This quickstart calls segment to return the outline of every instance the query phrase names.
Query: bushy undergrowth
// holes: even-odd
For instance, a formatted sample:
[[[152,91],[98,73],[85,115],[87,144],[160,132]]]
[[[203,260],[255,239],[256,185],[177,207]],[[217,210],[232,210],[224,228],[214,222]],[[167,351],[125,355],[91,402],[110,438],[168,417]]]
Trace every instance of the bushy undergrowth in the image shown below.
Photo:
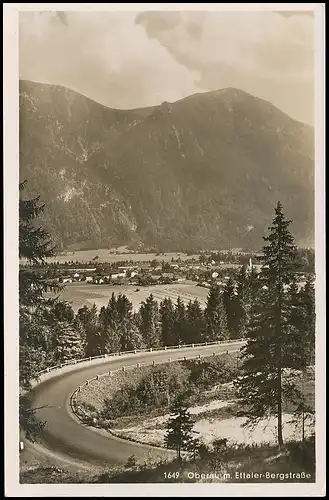
[[[55,483],[103,483],[159,483],[232,482],[241,483],[246,482],[263,482],[267,479],[245,479],[242,475],[254,472],[260,474],[270,473],[277,476],[270,482],[315,482],[315,439],[313,435],[303,442],[291,441],[286,443],[284,450],[279,453],[277,446],[266,443],[255,445],[235,444],[229,443],[224,439],[215,440],[211,447],[204,444],[200,446],[196,456],[189,455],[181,460],[173,460],[152,456],[138,459],[134,454],[128,457],[124,465],[112,467],[100,473],[91,472],[87,474],[83,472],[72,473],[62,468],[41,466],[22,471],[20,475],[20,482],[28,484]],[[302,481],[299,477],[282,478],[288,471],[294,474],[304,474]],[[218,473],[217,477],[213,477],[214,472]],[[178,475],[172,476],[174,470]],[[237,479],[236,473],[241,474]],[[311,477],[304,477],[307,473]],[[224,477],[224,473],[230,475]]]
[[[118,473],[108,472],[101,474],[95,481],[99,483],[137,483],[168,482],[177,483],[200,482],[258,482],[269,481],[265,477],[261,479],[257,478],[247,478],[243,475],[254,472],[259,474],[275,474],[271,482],[315,482],[315,455],[314,436],[301,443],[293,441],[287,443],[285,449],[280,453],[275,445],[264,444],[258,445],[228,444],[224,438],[214,441],[211,448],[202,443],[196,457],[191,456],[182,460],[164,461],[151,465],[136,463],[135,457],[130,457],[123,472]],[[291,477],[282,477],[288,472],[292,472]],[[170,477],[173,471],[179,474]],[[214,472],[218,474],[214,478]],[[302,475],[302,479],[298,475]]]
[[[160,408],[168,408],[173,396],[181,392],[186,393],[192,403],[196,401],[200,391],[204,391],[219,384],[223,384],[232,380],[237,374],[237,369],[232,362],[230,363],[222,357],[215,356],[198,360],[192,360],[157,366],[148,372],[135,384],[125,384],[112,394],[110,398],[105,398],[103,410],[99,413],[100,419],[111,420],[132,415],[141,414],[151,409]]]

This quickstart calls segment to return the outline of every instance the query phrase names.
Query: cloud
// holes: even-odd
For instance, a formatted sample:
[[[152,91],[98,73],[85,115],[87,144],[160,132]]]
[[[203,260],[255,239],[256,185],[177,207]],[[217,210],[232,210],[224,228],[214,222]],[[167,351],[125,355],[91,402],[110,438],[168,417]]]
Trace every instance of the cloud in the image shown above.
[[[66,12],[20,13],[20,78],[64,85],[74,89],[108,106],[126,108],[158,104],[164,101],[174,101],[192,93],[229,87],[236,87],[268,100],[296,119],[309,123],[313,123],[313,17],[304,13],[260,12],[191,12],[187,11],[149,12]]]
[[[143,25],[149,36],[157,38],[181,64],[185,64],[190,70],[198,70],[201,75],[200,85],[214,89],[233,86],[269,100],[295,118],[311,123],[313,119],[313,16],[302,13],[289,13],[289,16],[273,12],[191,12],[140,13],[135,22]]]
[[[128,108],[151,105],[167,100],[174,101],[200,90],[196,83],[200,76],[197,71],[191,70],[179,63],[157,39],[149,37],[142,26],[135,23],[136,13],[130,12],[121,13],[99,12],[68,12],[64,13],[48,12],[20,13],[20,78],[67,86],[111,107]]]

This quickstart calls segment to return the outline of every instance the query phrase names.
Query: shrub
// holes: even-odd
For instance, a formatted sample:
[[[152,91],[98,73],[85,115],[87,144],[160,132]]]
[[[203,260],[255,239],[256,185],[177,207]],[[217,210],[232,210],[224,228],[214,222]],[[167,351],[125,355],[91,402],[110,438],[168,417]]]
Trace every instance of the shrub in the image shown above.
[[[128,468],[131,468],[136,466],[137,464],[137,460],[135,455],[133,454],[129,456],[125,465],[127,469]]]
[[[129,384],[124,385],[114,393],[112,397],[104,400],[104,408],[101,413],[101,417],[107,420],[141,413],[151,407],[164,407],[168,406],[172,395],[180,392],[185,389],[188,377],[188,373],[186,369],[178,363],[171,366],[157,366],[146,373],[136,386]]]
[[[171,395],[180,392],[185,386],[187,378],[187,374],[185,369],[178,363],[172,366],[162,366],[156,367],[141,380],[136,389],[136,394],[141,406],[146,407],[151,406],[160,407],[169,405]]]
[[[286,446],[287,450],[288,450],[291,462],[302,468],[306,471],[310,472],[314,472],[315,468],[315,435],[312,435],[311,437],[302,442],[292,441],[287,443]]]
[[[208,458],[210,454],[210,450],[208,446],[204,443],[200,443],[199,447],[198,448],[198,452],[200,459],[204,459]]]
[[[101,414],[102,418],[107,419],[105,420],[117,418],[121,416],[128,416],[134,414],[138,410],[140,405],[138,399],[136,395],[135,388],[131,385],[125,385],[118,390],[118,391],[114,393],[112,399],[105,399],[104,404],[104,408]]]
[[[199,388],[203,388],[207,389],[219,383],[224,383],[229,382],[237,375],[237,368],[229,365],[225,360],[220,357],[216,357],[212,358],[208,358],[198,362],[194,361],[188,364],[191,371],[189,378],[189,382]]]
[[[217,438],[219,439],[215,439],[212,444],[215,453],[225,453],[227,450],[227,441],[229,441],[225,438],[221,438],[223,439]]]

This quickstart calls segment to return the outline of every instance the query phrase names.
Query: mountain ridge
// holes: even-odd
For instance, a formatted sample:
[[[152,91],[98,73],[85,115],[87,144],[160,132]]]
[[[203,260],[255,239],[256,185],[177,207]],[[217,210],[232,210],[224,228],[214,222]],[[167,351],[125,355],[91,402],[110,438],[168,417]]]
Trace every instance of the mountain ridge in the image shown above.
[[[173,103],[164,102],[160,105],[130,110],[119,110],[105,106],[62,86],[20,80],[20,176],[28,179],[28,194],[40,194],[46,206],[43,222],[61,248],[113,246],[117,244],[142,244],[168,250],[223,247],[258,246],[271,219],[274,205],[280,198],[294,222],[297,241],[306,243],[314,241],[314,176],[313,127],[294,120],[270,103],[238,89],[231,88],[194,94]]]
[[[275,105],[272,102],[243,90],[236,87],[226,87],[221,89],[211,90],[203,92],[196,92],[175,101],[163,101],[159,104],[134,108],[118,108],[106,105],[85,95],[78,91],[60,84],[51,84],[25,79],[19,79],[19,85],[24,84],[48,87],[56,88],[56,87],[78,95],[85,99],[93,102],[104,108],[116,111],[122,111],[139,113],[144,114],[153,110],[165,104],[171,105],[183,101],[203,96],[205,97],[210,96],[223,95],[226,93],[238,94],[248,96],[256,100],[266,103],[293,121],[311,129],[315,129],[313,126],[305,122],[295,119]]]

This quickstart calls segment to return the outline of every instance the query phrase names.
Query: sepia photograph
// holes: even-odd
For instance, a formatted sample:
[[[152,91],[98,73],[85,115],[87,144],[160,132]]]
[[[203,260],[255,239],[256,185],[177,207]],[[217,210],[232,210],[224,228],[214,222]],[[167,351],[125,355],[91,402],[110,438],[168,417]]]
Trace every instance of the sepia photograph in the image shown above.
[[[325,384],[324,135],[324,4],[40,4],[6,4],[4,64],[8,71],[4,79],[5,176],[5,431],[7,496],[122,496],[273,496],[325,496]]]

